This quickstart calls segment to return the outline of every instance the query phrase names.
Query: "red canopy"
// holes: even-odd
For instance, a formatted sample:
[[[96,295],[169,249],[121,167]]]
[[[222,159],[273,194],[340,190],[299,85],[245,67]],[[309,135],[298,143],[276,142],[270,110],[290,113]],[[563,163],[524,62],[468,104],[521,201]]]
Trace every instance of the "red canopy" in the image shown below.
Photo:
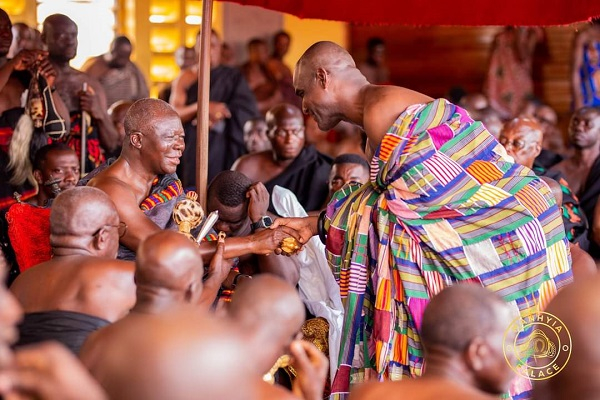
[[[596,16],[600,16],[600,0],[443,0],[439,1],[411,0],[381,0],[363,1],[341,0],[226,0],[245,5],[252,5],[295,15],[301,18],[312,18],[360,23],[380,24],[427,25],[463,25],[467,26],[482,25],[561,25],[584,21]]]

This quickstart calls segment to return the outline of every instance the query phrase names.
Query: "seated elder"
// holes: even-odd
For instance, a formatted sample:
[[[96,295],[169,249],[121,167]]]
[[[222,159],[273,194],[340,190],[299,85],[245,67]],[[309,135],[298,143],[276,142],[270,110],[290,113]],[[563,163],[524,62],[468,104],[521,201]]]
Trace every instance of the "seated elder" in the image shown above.
[[[463,399],[497,399],[500,394],[507,392],[514,375],[504,355],[503,348],[503,340],[505,332],[518,312],[514,309],[514,316],[508,305],[497,295],[478,285],[472,284],[460,284],[446,288],[431,300],[424,312],[421,329],[421,337],[425,350],[425,371],[421,378],[403,380],[399,382],[367,383],[353,391],[350,398],[363,400],[378,399],[409,399],[413,400],[438,399],[458,400]]]
[[[133,280],[134,263],[116,260],[119,237],[125,232],[126,226],[120,222],[115,206],[105,193],[95,188],[77,187],[60,194],[53,203],[50,219],[50,242],[54,255],[52,259],[27,270],[15,280],[10,289],[22,306],[25,314],[22,322],[19,326],[20,338],[17,345],[23,345],[52,339],[61,342],[76,353],[87,336],[92,332],[126,315],[135,302],[135,288]]]
[[[127,233],[121,238],[118,259],[134,259],[139,245],[145,238],[163,229],[177,230],[177,226],[172,217],[174,206],[185,197],[181,183],[175,172],[185,147],[183,128],[179,116],[168,103],[157,99],[143,99],[135,102],[127,112],[124,123],[125,131],[125,138],[120,156],[111,164],[104,164],[89,174],[80,183],[98,188],[107,193],[116,205],[120,219],[128,225]],[[291,236],[297,237],[295,230],[289,229],[259,232],[247,238],[231,238],[226,240],[225,257],[230,258],[249,253],[263,254],[270,253],[277,249],[284,238]],[[199,248],[204,256],[210,256],[215,250],[215,243],[202,243]]]

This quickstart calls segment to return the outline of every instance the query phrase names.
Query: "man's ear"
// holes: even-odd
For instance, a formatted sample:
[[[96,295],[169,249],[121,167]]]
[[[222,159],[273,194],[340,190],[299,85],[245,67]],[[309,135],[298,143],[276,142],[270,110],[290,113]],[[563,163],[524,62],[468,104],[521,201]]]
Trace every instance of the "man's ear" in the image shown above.
[[[318,69],[317,67],[316,74],[317,84],[321,86],[323,89],[327,89],[329,85],[329,76],[327,71],[323,68],[319,67]]]
[[[33,173],[34,178],[36,182],[37,182],[40,187],[44,184],[41,172],[40,170],[34,170]]]
[[[471,340],[465,352],[465,360],[470,369],[474,371],[479,371],[484,367],[486,360],[490,353],[486,342],[480,337],[476,337],[472,340]]]
[[[102,227],[96,236],[95,234],[92,244],[95,250],[101,251],[105,249],[107,247],[108,243],[108,233],[105,226],[103,229]]]
[[[200,296],[200,292],[199,290],[200,286],[198,282],[194,281],[194,282],[190,283],[185,293],[185,301],[188,303],[195,303]]]
[[[130,135],[129,141],[132,146],[138,149],[140,149],[142,145],[142,134],[139,132],[132,132]]]

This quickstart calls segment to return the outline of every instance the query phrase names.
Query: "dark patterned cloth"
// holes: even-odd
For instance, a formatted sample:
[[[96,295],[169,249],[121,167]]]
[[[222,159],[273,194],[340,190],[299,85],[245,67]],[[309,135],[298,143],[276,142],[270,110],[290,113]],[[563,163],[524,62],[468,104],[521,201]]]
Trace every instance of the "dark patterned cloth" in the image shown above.
[[[561,172],[554,170],[550,170],[538,165],[534,165],[533,170],[538,176],[544,176],[552,179],[560,185],[563,196],[563,201],[561,207],[561,211],[567,239],[572,243],[577,244],[583,249],[587,251],[589,247],[588,232],[588,221],[579,203],[579,200],[570,188],[564,176]]]

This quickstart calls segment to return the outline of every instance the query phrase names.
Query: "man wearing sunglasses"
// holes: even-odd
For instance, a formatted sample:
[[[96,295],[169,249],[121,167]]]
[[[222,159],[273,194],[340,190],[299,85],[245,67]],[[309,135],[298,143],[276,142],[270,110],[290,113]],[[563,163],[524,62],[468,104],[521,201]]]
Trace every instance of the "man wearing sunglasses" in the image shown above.
[[[17,278],[10,289],[21,304],[25,314],[19,327],[20,339],[17,346],[48,340],[57,340],[77,354],[82,343],[90,333],[126,315],[135,302],[135,287],[133,279],[134,266],[132,262],[116,260],[120,237],[125,234],[127,227],[119,219],[115,206],[108,196],[99,189],[88,187],[76,187],[59,195],[53,203],[50,219],[50,241],[53,253],[53,258],[26,271]]]

